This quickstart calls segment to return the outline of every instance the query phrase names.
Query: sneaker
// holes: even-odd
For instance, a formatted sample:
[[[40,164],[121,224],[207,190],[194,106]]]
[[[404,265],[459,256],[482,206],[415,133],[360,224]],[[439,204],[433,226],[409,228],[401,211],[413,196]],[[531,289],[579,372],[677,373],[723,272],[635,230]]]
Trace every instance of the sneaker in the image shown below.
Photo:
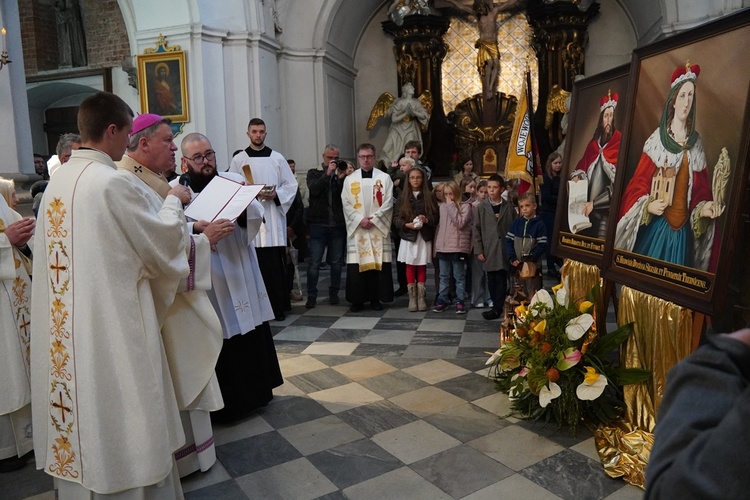
[[[434,312],[440,313],[444,311],[446,308],[447,307],[446,304],[441,301],[438,301],[438,302],[434,307],[432,310]]]
[[[337,293],[329,293],[329,304],[333,305],[337,305],[340,304],[340,301]]]
[[[486,305],[487,305],[488,308],[492,308],[494,307],[494,303],[491,299],[489,300],[488,300]]]
[[[474,305],[475,308],[479,308],[480,309],[485,307],[485,306],[484,302],[479,302]]]
[[[290,300],[295,301],[299,301],[303,300],[303,296],[301,292],[296,290],[290,292]]]
[[[467,312],[464,303],[459,301],[459,302],[456,303],[456,314],[466,314]]]
[[[311,309],[316,307],[316,297],[308,297],[308,299],[305,305],[305,306],[307,309]]]

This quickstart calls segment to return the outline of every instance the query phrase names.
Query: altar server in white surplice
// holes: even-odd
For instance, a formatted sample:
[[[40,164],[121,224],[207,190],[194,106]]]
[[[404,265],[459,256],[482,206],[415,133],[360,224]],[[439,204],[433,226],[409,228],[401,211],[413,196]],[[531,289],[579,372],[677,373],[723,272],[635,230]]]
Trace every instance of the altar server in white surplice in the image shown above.
[[[256,240],[264,215],[263,206],[256,199],[237,220],[230,235],[216,244],[216,251],[211,254],[211,269],[213,288],[208,293],[221,321],[224,337],[216,371],[225,405],[223,409],[211,414],[214,421],[229,422],[246,417],[253,411],[268,404],[273,396],[272,390],[283,383],[269,322],[274,316],[252,242]],[[183,180],[188,182],[196,197],[217,174],[243,183],[245,177],[229,172],[216,174],[216,154],[207,137],[198,133],[190,133],[181,142]],[[206,232],[206,221],[198,221],[192,225],[194,233]]]
[[[282,322],[285,318],[284,312],[291,309],[286,271],[287,227],[286,215],[294,200],[298,189],[298,183],[283,155],[265,145],[266,129],[264,121],[259,118],[252,118],[249,123],[247,134],[251,141],[250,146],[232,158],[228,171],[242,175],[249,184],[264,184],[275,189],[262,193],[258,198],[264,207],[264,219],[253,241],[255,247],[268,294],[276,319]]]
[[[231,233],[234,224],[227,220],[219,220],[208,225],[201,235],[191,235],[187,255],[192,273],[180,283],[179,291],[165,318],[160,318],[163,340],[187,442],[175,454],[180,478],[199,470],[205,472],[216,462],[216,454],[209,412],[221,409],[223,405],[220,389],[214,371],[222,343],[222,332],[220,322],[206,293],[211,287],[211,246]],[[154,213],[158,213],[170,188],[164,176],[165,172],[176,169],[174,137],[169,120],[154,114],[141,114],[134,121],[127,152],[118,165],[118,170],[149,200]],[[184,231],[190,231],[186,223]]]
[[[181,185],[170,190],[157,214],[144,194],[117,169],[114,162],[123,156],[131,130],[133,113],[122,99],[102,91],[85,98],[79,107],[78,124],[83,143],[50,182],[42,200],[35,235],[31,354],[32,409],[36,465],[55,478],[59,499],[82,498],[183,498],[173,455],[185,441],[158,321],[172,305],[180,280],[190,275],[182,203],[189,201],[189,190]]]
[[[33,234],[35,225],[34,218],[24,218],[9,207],[4,198],[0,195],[0,472],[8,472],[23,467],[33,446],[31,431],[31,394],[29,378],[31,287],[29,272],[31,252],[27,243]]]
[[[360,168],[345,178],[342,194],[342,202],[347,231],[347,264],[346,299],[352,304],[351,311],[357,312],[362,310],[364,302],[369,301],[373,310],[382,310],[381,301],[389,302],[393,301],[393,287],[391,269],[392,251],[390,235],[392,212],[392,182],[390,176],[375,168],[375,147],[370,144],[363,144],[358,147],[357,157]]]

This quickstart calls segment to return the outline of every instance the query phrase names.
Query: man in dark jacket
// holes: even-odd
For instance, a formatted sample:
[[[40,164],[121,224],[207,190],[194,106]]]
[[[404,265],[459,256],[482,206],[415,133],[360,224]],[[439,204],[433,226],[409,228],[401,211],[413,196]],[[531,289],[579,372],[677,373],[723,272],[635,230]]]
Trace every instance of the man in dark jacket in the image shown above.
[[[325,148],[322,157],[323,161],[320,167],[307,172],[307,183],[309,195],[309,207],[307,213],[307,220],[309,227],[309,249],[307,273],[307,289],[308,297],[305,308],[315,308],[317,300],[318,292],[317,286],[322,258],[327,248],[327,261],[330,266],[329,304],[340,304],[338,295],[341,279],[341,270],[344,263],[346,242],[346,232],[341,197],[341,192],[346,170],[346,163],[339,160],[339,147],[329,143]],[[339,168],[339,163],[343,164],[344,169]]]

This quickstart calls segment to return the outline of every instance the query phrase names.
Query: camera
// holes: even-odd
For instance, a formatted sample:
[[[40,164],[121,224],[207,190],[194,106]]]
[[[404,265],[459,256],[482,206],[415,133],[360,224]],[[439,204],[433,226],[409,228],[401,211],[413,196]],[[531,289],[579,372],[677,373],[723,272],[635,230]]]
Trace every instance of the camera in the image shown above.
[[[341,171],[346,171],[348,167],[348,165],[346,161],[340,160],[335,160],[336,166],[337,169]]]

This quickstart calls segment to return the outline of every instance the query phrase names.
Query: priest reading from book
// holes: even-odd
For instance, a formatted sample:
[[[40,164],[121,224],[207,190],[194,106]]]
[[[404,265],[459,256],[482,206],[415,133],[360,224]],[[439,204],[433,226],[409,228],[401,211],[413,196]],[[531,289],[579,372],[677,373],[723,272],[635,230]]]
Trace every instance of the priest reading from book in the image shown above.
[[[255,237],[254,242],[269,298],[277,321],[283,321],[285,317],[284,311],[292,309],[287,286],[288,280],[286,273],[287,226],[286,215],[294,200],[298,188],[298,184],[283,155],[265,145],[266,131],[265,122],[259,118],[252,118],[249,123],[247,134],[251,142],[247,148],[239,153],[232,159],[228,171],[243,175],[248,184],[264,184],[270,188],[260,195],[259,199],[264,209],[264,219]]]
[[[263,219],[270,220],[261,203],[255,199],[237,219],[229,236],[219,242],[211,256],[211,275],[213,287],[207,294],[219,316],[224,338],[216,369],[218,379],[225,405],[223,409],[211,414],[214,421],[234,421],[245,417],[258,408],[267,405],[273,397],[272,389],[281,385],[283,381],[268,320],[275,319],[253,243],[257,242]],[[233,172],[217,173],[215,153],[208,138],[200,133],[190,133],[181,141],[181,168],[183,175],[171,183],[186,182],[197,201],[217,176],[243,183],[244,177]],[[206,220],[189,224],[195,233],[204,232],[207,226]]]
[[[32,295],[31,373],[33,432],[36,465],[54,477],[59,499],[92,498],[183,498],[173,455],[185,442],[176,398],[161,335],[160,319],[175,298],[180,281],[190,275],[182,204],[190,200],[189,190],[182,185],[165,191],[163,204],[156,211],[147,196],[115,167],[127,147],[134,113],[123,100],[111,93],[98,92],[81,101],[77,118],[83,146],[72,153],[70,161],[51,179],[43,198],[35,235]]]

